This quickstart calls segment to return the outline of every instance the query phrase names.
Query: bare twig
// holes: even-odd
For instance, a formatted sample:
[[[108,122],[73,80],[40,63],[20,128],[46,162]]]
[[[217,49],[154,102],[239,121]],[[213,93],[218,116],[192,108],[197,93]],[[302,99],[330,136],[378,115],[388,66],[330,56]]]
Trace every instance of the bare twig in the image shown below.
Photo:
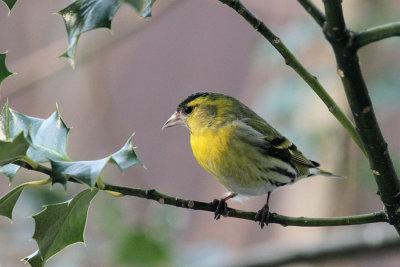
[[[359,32],[354,32],[354,36],[348,45],[349,46],[356,50],[371,43],[379,41],[388,38],[393,37],[400,36],[400,22],[393,22],[381,25]],[[326,21],[326,18],[323,12],[310,0],[297,0],[303,7],[317,23],[322,29]]]
[[[387,237],[379,236],[377,240],[369,240],[365,238],[362,231],[353,231],[350,235],[348,231],[335,231],[335,235],[330,235],[324,236],[323,240],[319,240],[304,242],[292,247],[284,242],[273,241],[264,245],[260,245],[240,252],[234,255],[231,259],[226,262],[222,262],[219,266],[242,267],[268,267],[285,266],[293,264],[298,265],[302,263],[310,264],[323,262],[325,263],[344,259],[348,260],[352,258],[356,258],[361,256],[364,260],[369,257],[374,258],[379,258],[379,255],[390,252],[398,252],[400,247],[400,240],[395,237],[387,235]],[[338,266],[341,264],[333,264]]]
[[[384,210],[373,213],[360,215],[328,218],[317,218],[297,217],[283,216],[272,212],[268,223],[275,223],[284,226],[291,226],[314,227],[329,226],[352,225],[365,224],[381,222],[387,222],[387,217]],[[108,192],[116,192],[126,196],[132,196],[154,200],[161,204],[171,205],[176,207],[213,212],[215,211],[215,206],[211,203],[182,199],[164,194],[153,189],[148,190],[139,188],[133,188],[109,184],[107,183],[103,183],[100,189]],[[228,207],[224,216],[238,218],[253,221],[255,221],[256,213],[229,208]],[[14,163],[25,168],[43,173],[51,176],[51,168],[39,164],[34,168],[21,161],[18,161]],[[81,183],[78,181],[71,178],[68,182]]]
[[[324,24],[326,20],[325,16],[321,10],[317,7],[314,4],[311,0],[298,0],[298,1],[311,16],[312,16],[319,26],[323,27],[323,23]]]
[[[329,110],[343,126],[354,141],[364,153],[364,149],[360,137],[353,124],[345,114],[331,97],[320,83],[317,78],[307,71],[307,70],[298,60],[278,37],[260,20],[254,15],[238,0],[217,0],[229,6],[239,14],[257,31],[270,42],[273,46],[282,56],[285,60],[285,63],[291,67],[314,91],[325,104]]]
[[[275,223],[280,224],[283,226],[297,226],[310,227],[327,226],[350,225],[378,222],[385,222],[386,220],[384,211],[381,211],[373,213],[353,216],[323,218],[290,217],[272,213],[270,218],[269,223]],[[216,207],[209,203],[182,199],[166,195],[155,190],[148,190],[118,186],[109,184],[105,184],[105,190],[114,191],[127,195],[150,199],[154,200],[162,204],[171,205],[177,207],[199,210],[214,212]],[[238,210],[236,209],[228,208],[226,213],[223,215],[226,217],[231,217],[255,221],[256,213]]]
[[[361,32],[355,34],[354,42],[354,46],[356,50],[371,43],[374,42],[380,41],[380,40],[396,36],[400,36],[400,22],[392,22],[394,23],[390,23],[371,28]]]
[[[338,73],[342,81],[358,131],[364,145],[371,168],[373,174],[378,185],[380,196],[387,210],[391,224],[395,226],[400,235],[400,215],[398,211],[400,208],[399,195],[400,197],[400,184],[391,159],[389,153],[387,144],[383,137],[377,121],[367,87],[362,75],[356,50],[350,45],[355,35],[347,29],[344,18],[341,4],[341,0],[324,0],[326,19],[326,23],[324,27],[325,36],[330,43],[334,51],[338,68]]]

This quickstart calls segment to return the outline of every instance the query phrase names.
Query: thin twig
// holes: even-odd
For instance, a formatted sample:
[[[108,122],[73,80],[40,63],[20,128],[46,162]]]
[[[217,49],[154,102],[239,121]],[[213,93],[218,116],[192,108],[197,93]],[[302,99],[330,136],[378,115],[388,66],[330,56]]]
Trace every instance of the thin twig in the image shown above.
[[[391,159],[389,153],[387,144],[383,137],[376,118],[371,100],[369,96],[368,89],[364,80],[359,63],[357,51],[349,45],[354,37],[353,33],[347,29],[344,18],[341,4],[341,0],[324,0],[326,19],[326,25],[324,26],[325,36],[330,43],[334,51],[338,67],[338,73],[342,81],[358,131],[360,135],[365,148],[372,172],[378,185],[380,195],[381,199],[384,204],[389,216],[390,222],[400,234],[400,204],[399,200],[400,192],[400,184]]]
[[[325,16],[321,10],[316,6],[314,4],[311,0],[298,0],[298,1],[304,8],[314,19],[320,27],[322,27],[326,20]]]
[[[273,213],[270,214],[269,223],[275,223],[284,226],[320,227],[323,226],[334,226],[355,225],[382,222],[387,222],[387,216],[384,210],[367,214],[351,216],[324,218],[291,217]],[[121,195],[150,199],[156,201],[161,204],[169,205],[181,208],[214,212],[216,207],[211,203],[183,199],[167,195],[156,190],[152,189],[148,190],[139,188],[134,188],[102,183],[101,190],[103,190],[110,194],[109,191],[119,193],[119,198]],[[253,221],[255,222],[256,212],[251,212],[234,209],[228,207],[224,216],[243,219]],[[51,176],[51,168],[38,164],[35,169],[21,161],[18,161],[14,163],[25,168],[43,173]],[[69,182],[80,183],[79,181],[70,177]]]
[[[385,222],[387,219],[384,211],[380,211],[374,213],[352,216],[325,218],[323,218],[290,217],[272,213],[270,218],[269,223],[276,223],[285,226],[295,226],[312,227],[329,226],[352,225],[380,222]],[[119,186],[108,184],[105,183],[105,190],[117,192],[127,195],[154,200],[161,204],[164,204],[173,206],[183,208],[213,212],[215,211],[215,206],[211,203],[183,199],[166,195],[153,189],[149,190]],[[226,217],[231,217],[255,221],[256,213],[229,208],[224,215]]]
[[[371,28],[361,32],[355,34],[354,42],[354,46],[356,50],[371,43],[374,42],[380,41],[380,40],[396,36],[400,36],[400,22],[392,22],[394,23],[390,23]]]
[[[324,263],[331,262],[340,259],[345,259],[347,260],[360,257],[364,260],[371,258],[377,259],[390,252],[395,253],[399,251],[400,245],[400,240],[393,236],[375,240],[366,240],[362,233],[353,233],[349,234],[347,230],[343,233],[336,231],[335,235],[331,236],[330,235],[324,236],[323,240],[310,241],[300,244],[293,248],[284,242],[274,242],[268,243],[263,246],[258,246],[240,252],[236,254],[229,260],[225,262],[221,262],[219,266],[228,267],[226,266],[235,267],[272,267],[292,265],[300,265],[305,262],[308,266],[313,263]],[[334,264],[333,265],[338,266],[341,264]]]
[[[320,83],[317,78],[307,71],[307,70],[298,60],[278,37],[260,20],[254,15],[238,0],[217,0],[229,6],[239,14],[257,31],[270,42],[277,51],[282,55],[285,60],[285,63],[291,67],[314,91],[325,104],[329,110],[343,126],[354,141],[364,153],[364,149],[360,137],[353,124],[345,114],[331,97]]]

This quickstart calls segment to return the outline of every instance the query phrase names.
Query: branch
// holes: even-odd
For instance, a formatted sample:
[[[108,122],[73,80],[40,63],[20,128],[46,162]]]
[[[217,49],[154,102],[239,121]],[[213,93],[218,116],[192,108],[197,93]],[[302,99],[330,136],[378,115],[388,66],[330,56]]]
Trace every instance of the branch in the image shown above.
[[[319,8],[315,6],[311,0],[298,0],[298,1],[304,8],[314,19],[320,27],[322,27],[326,20],[325,16],[322,11],[318,9]]]
[[[394,23],[390,23],[371,28],[361,32],[355,34],[354,42],[353,46],[354,44],[355,49],[358,49],[371,43],[379,41],[383,39],[392,37],[396,36],[400,36],[400,22],[392,22]]]
[[[381,222],[388,222],[386,214],[384,210],[373,213],[360,215],[340,217],[323,218],[292,217],[280,215],[275,213],[271,213],[269,223],[275,223],[284,226],[294,226],[311,227],[330,226],[353,225],[365,224]],[[131,196],[153,200],[159,203],[173,206],[183,208],[213,212],[215,211],[215,206],[211,203],[183,199],[167,195],[152,189],[148,190],[144,189],[127,187],[109,184],[103,182],[101,187],[97,186],[98,188],[114,195],[114,191],[126,196]],[[228,207],[224,217],[231,217],[254,221],[256,216],[256,212],[250,212],[234,209]],[[34,168],[21,161],[13,162],[22,167],[43,173],[51,176],[51,168],[39,164]],[[80,183],[80,182],[72,178],[68,182]]]
[[[320,83],[317,78],[308,72],[305,68],[278,37],[260,20],[256,17],[238,0],[217,0],[229,6],[239,14],[257,31],[270,42],[277,51],[282,55],[285,60],[286,64],[290,66],[314,91],[325,104],[329,110],[343,126],[354,141],[364,153],[364,149],[360,138],[353,124],[331,97]]]
[[[353,49],[357,50],[364,46],[365,46],[373,42],[376,42],[391,37],[400,36],[400,22],[393,22],[371,28],[364,31],[359,32],[355,33],[354,38],[349,45],[353,46]],[[326,18],[323,12],[316,6],[314,4],[311,0],[298,0],[298,1],[308,13],[312,16],[319,26],[323,27],[325,22],[326,22]]]
[[[341,0],[324,0],[326,19],[326,23],[324,27],[325,36],[330,43],[334,51],[338,67],[338,72],[343,84],[358,131],[364,145],[371,168],[379,188],[380,196],[387,210],[390,222],[400,234],[400,215],[398,211],[400,208],[399,198],[400,194],[400,184],[392,163],[389,153],[387,144],[383,137],[377,121],[367,87],[363,78],[359,64],[357,52],[349,44],[353,38],[353,34],[346,28],[341,5]]]
[[[363,224],[387,221],[386,216],[384,211],[381,211],[373,213],[353,216],[323,218],[290,217],[272,213],[269,222],[279,224],[283,226],[299,226],[308,227],[329,226],[352,225]],[[182,199],[166,195],[155,190],[154,189],[148,190],[136,188],[132,188],[108,184],[105,183],[105,190],[117,192],[127,195],[154,200],[160,203],[177,207],[214,212],[216,207],[211,203],[202,202]],[[228,207],[226,214],[223,215],[226,217],[231,217],[255,221],[256,212],[250,212],[229,208]]]
[[[315,242],[309,242],[301,244],[294,249],[284,243],[274,242],[261,247],[260,246],[240,252],[227,262],[220,265],[225,266],[267,267],[284,266],[292,264],[296,265],[303,263],[310,264],[323,262],[325,263],[339,259],[349,259],[359,257],[366,258],[370,257],[379,258],[380,255],[384,255],[391,251],[398,252],[400,247],[400,242],[399,238],[387,237],[379,241],[369,242],[361,235],[346,233],[337,233],[333,236],[325,236],[323,242],[319,240]]]

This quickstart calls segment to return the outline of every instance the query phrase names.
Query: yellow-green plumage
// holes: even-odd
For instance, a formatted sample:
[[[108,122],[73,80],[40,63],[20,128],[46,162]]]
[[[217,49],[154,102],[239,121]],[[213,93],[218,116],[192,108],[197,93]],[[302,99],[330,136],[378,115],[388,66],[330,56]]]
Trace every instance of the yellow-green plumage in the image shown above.
[[[181,124],[189,127],[191,144],[194,155],[201,166],[209,172],[232,193],[250,196],[257,195],[263,195],[273,191],[277,187],[292,183],[302,178],[317,174],[329,176],[335,176],[330,173],[319,169],[319,164],[306,158],[293,144],[254,112],[237,100],[229,96],[215,93],[198,93],[188,97],[179,105],[176,113],[166,123],[165,127]]]

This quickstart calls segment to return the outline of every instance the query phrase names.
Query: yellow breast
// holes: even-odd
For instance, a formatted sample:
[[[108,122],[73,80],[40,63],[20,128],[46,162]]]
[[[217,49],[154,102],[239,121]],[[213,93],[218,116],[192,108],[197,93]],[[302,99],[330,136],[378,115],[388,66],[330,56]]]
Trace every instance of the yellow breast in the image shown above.
[[[219,127],[218,129],[212,128],[207,128],[195,134],[191,133],[191,145],[194,155],[201,166],[215,176],[221,182],[220,178],[221,174],[221,169],[223,169],[227,163],[227,159],[230,152],[231,153],[229,145],[231,138],[232,129],[228,127]]]

